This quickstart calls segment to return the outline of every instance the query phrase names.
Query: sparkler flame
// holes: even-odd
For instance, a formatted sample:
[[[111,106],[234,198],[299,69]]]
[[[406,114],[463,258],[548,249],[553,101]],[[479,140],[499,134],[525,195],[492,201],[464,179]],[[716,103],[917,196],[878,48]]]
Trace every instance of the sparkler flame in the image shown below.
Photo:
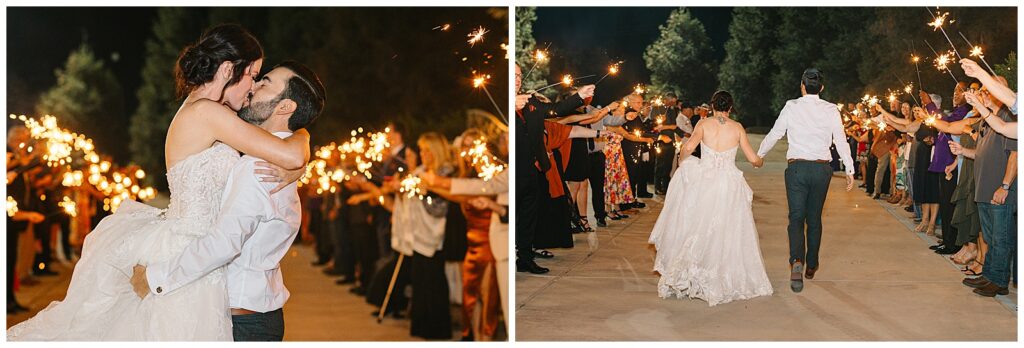
[[[644,84],[637,84],[634,88],[634,93],[637,94],[643,94],[645,93],[645,89],[643,85]]]
[[[17,202],[12,196],[8,196],[7,198],[7,202],[6,207],[8,217],[13,217],[18,211],[18,207]]]
[[[571,75],[567,74],[566,74],[562,76],[561,83],[566,86],[572,86],[574,81]]]
[[[952,61],[951,57],[952,53],[947,52],[937,56],[934,61],[935,67],[940,71],[948,70],[948,64]]]
[[[534,60],[539,63],[547,60],[548,58],[547,53],[541,49],[537,49],[534,54]]]
[[[470,158],[472,166],[477,167],[478,177],[486,181],[493,179],[493,177],[505,169],[505,165],[495,157],[490,155],[487,149],[485,139],[476,139],[471,147],[465,151],[461,152],[459,156]]]
[[[973,46],[970,52],[970,56],[975,56],[983,58],[983,52],[981,47],[979,46]]]
[[[490,31],[481,26],[468,34],[466,36],[470,38],[467,41],[472,48],[475,44],[484,40],[484,35]]]
[[[933,27],[933,31],[936,30],[940,29],[944,24],[946,20],[946,17],[950,14],[947,12],[935,17],[931,23],[930,21],[927,25]]]
[[[424,192],[421,187],[422,179],[415,175],[409,175],[400,181],[399,193],[404,193],[407,198],[412,198],[418,196],[422,199]]]

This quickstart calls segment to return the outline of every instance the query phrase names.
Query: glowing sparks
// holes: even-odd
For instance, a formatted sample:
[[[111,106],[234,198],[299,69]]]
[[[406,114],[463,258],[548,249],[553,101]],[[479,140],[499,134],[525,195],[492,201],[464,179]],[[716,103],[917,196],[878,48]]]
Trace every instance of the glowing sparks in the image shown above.
[[[952,60],[952,54],[948,52],[939,55],[935,58],[934,63],[935,67],[940,71],[948,70],[948,65]]]
[[[620,68],[618,63],[617,63],[610,66],[609,66],[608,70],[608,74],[612,75],[616,75],[619,71]]]
[[[432,30],[447,31],[451,28],[451,24],[446,24],[440,25],[433,28]]]
[[[549,58],[548,57],[547,53],[543,50],[539,49],[537,49],[533,55],[535,62],[539,63],[545,61]]]
[[[920,61],[920,57],[913,54],[911,56],[911,61],[916,64],[917,63]]]
[[[973,46],[970,52],[970,56],[976,56],[980,58],[984,58],[982,48],[979,46]]]
[[[484,85],[487,79],[490,79],[490,75],[477,75],[477,76],[473,78],[473,86],[474,88],[478,88]]]
[[[906,85],[903,90],[905,93],[909,94],[912,92],[913,88],[913,83],[910,83]]]
[[[8,196],[7,198],[7,202],[6,207],[8,217],[13,217],[18,211],[18,207],[17,202],[12,196]]]
[[[77,217],[77,212],[76,203],[66,196],[64,196],[62,201],[57,204],[59,205],[68,216],[73,217]]]
[[[944,24],[949,13],[947,12],[937,16],[935,16],[932,22],[930,22],[926,25],[933,27],[933,31],[936,30],[941,29],[941,28]]]
[[[561,80],[561,83],[566,86],[572,86],[574,81],[572,76],[568,74],[564,74]]]
[[[481,26],[468,34],[467,35],[468,39],[467,41],[471,47],[480,42],[484,41],[484,35],[490,31]]]
[[[469,158],[472,166],[477,169],[478,177],[486,181],[491,180],[494,176],[503,171],[507,167],[499,160],[490,154],[486,147],[486,143],[484,139],[476,139],[471,147],[465,151],[460,152],[460,157]]]
[[[640,95],[645,93],[645,86],[644,88],[643,84],[637,84],[634,88],[634,93]]]
[[[936,115],[929,115],[929,116],[925,118],[924,123],[929,126],[933,126],[938,118]]]
[[[415,175],[409,175],[400,181],[399,192],[404,194],[406,198],[412,198],[417,196],[421,199],[423,199],[425,192],[423,188],[421,187],[422,179]]]

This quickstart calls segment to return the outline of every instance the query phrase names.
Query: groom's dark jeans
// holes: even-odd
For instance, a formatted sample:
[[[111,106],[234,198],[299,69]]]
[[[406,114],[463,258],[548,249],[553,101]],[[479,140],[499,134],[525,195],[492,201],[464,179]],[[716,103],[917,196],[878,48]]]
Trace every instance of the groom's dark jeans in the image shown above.
[[[785,181],[789,212],[789,219],[788,230],[790,250],[790,264],[798,260],[803,260],[806,266],[812,268],[818,268],[818,252],[820,247],[822,230],[822,223],[821,216],[833,169],[826,163],[799,160],[790,162],[785,172]]]
[[[260,313],[241,315],[232,315],[233,333],[233,337],[234,341],[283,341],[284,328],[283,309],[277,309],[277,310],[265,313]]]

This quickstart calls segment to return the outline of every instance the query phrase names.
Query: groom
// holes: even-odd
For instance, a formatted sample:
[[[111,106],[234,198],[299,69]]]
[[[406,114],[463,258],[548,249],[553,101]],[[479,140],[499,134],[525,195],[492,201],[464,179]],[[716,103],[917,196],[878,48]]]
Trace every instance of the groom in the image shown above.
[[[821,215],[832,174],[830,146],[834,143],[838,145],[846,145],[846,138],[838,108],[833,104],[819,98],[818,94],[824,89],[823,74],[813,67],[804,72],[801,81],[802,97],[787,102],[773,127],[760,144],[758,156],[763,158],[783,135],[787,135],[789,146],[787,154],[788,167],[785,172],[785,181],[789,212],[788,232],[790,249],[791,279],[791,289],[795,292],[802,292],[804,267],[806,267],[806,278],[812,280],[818,267],[818,252],[820,247],[822,230]],[[836,146],[846,170],[847,192],[853,188],[854,166],[848,146]]]
[[[301,209],[295,182],[288,184],[279,192],[273,193],[278,183],[261,181],[256,175],[258,158],[245,155],[235,164],[227,180],[219,216],[211,232],[187,246],[181,255],[168,261],[136,267],[131,282],[137,294],[143,298],[151,293],[161,297],[226,264],[229,303],[231,308],[234,341],[282,341],[284,332],[283,306],[289,297],[279,265],[297,235],[301,219]],[[284,138],[314,121],[323,109],[325,90],[315,73],[299,63],[286,61],[265,74],[254,86],[247,103],[238,113],[239,118]]]

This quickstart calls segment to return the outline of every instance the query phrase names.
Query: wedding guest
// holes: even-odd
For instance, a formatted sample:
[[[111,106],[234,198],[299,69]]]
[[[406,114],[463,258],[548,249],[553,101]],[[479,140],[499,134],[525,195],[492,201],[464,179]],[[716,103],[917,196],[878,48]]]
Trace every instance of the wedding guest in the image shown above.
[[[653,108],[655,123],[654,131],[657,133],[657,140],[655,144],[655,164],[654,178],[655,194],[662,195],[666,194],[669,182],[671,178],[671,170],[676,153],[674,143],[676,131],[678,129],[676,121],[680,111],[677,105],[678,101],[674,93],[669,92],[664,96],[663,106]]]
[[[939,214],[942,219],[942,245],[936,249],[936,253],[947,255],[956,253],[959,249],[955,244],[957,232],[956,228],[949,222],[953,214],[952,196],[956,186],[958,174],[955,170],[957,164],[949,150],[949,142],[952,136],[948,133],[940,131],[935,138],[935,145],[931,163],[927,170],[946,175],[939,183]],[[941,114],[938,105],[933,102],[923,104],[930,114],[938,115],[940,120],[951,122],[962,120],[971,109],[965,101],[963,93],[967,86],[966,82],[960,81],[955,87],[953,93],[953,110],[947,115]]]
[[[8,128],[7,137],[7,180],[8,196],[13,198],[17,205],[18,210],[12,214],[10,208],[7,213],[6,232],[7,236],[6,243],[7,264],[6,275],[7,309],[7,315],[15,314],[29,310],[17,302],[15,295],[16,266],[19,253],[19,238],[31,225],[43,222],[45,216],[29,209],[29,202],[30,188],[24,171],[32,166],[32,158],[21,145],[30,142],[30,135],[28,129],[20,125],[16,125]]]

